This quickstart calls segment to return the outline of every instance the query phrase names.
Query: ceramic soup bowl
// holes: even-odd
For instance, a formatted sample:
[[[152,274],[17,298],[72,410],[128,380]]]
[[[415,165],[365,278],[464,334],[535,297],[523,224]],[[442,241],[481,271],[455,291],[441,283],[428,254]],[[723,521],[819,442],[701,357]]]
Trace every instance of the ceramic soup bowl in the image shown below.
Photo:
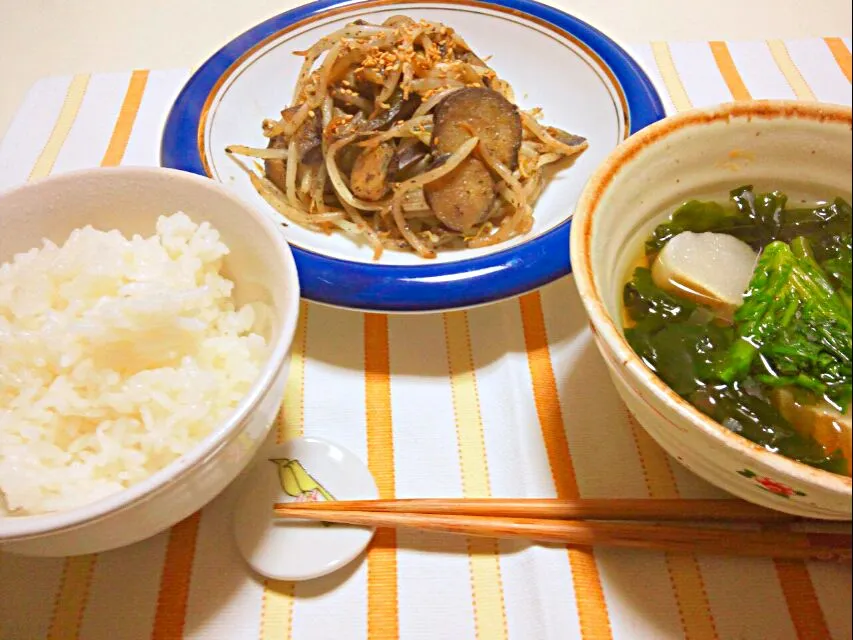
[[[851,479],[799,463],[758,446],[704,415],[672,391],[632,350],[622,332],[622,288],[648,234],[680,204],[691,198],[725,200],[730,189],[751,183],[757,192],[778,189],[789,195],[791,203],[851,196],[851,108],[813,103],[754,101],[680,113],[648,127],[619,146],[586,185],[575,214],[571,238],[571,251],[575,278],[598,345],[620,395],[641,424],[667,452],[699,476],[730,493],[763,506],[807,517],[849,520],[851,516]]]

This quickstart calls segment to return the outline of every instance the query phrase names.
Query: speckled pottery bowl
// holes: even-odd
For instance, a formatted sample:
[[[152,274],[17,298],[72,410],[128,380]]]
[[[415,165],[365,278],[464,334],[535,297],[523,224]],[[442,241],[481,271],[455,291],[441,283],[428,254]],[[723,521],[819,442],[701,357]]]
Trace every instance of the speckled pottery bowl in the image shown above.
[[[832,105],[781,101],[738,102],[679,114],[649,126],[620,145],[601,166],[586,185],[575,213],[571,237],[571,252],[575,278],[598,345],[620,395],[641,424],[665,450],[697,475],[734,495],[766,507],[806,517],[851,520],[851,479],[808,466],[768,451],[718,424],[679,397],[642,362],[625,340],[621,326],[621,294],[627,273],[650,231],[686,199],[695,198],[722,199],[734,187],[750,183],[758,190],[781,189],[793,199],[812,201],[838,196],[851,198],[851,108]]]

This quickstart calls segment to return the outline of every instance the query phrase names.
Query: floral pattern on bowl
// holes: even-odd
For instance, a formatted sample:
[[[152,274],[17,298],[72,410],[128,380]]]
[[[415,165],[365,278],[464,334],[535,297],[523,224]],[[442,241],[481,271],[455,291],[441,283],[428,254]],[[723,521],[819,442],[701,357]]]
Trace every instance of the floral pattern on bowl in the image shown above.
[[[744,469],[737,472],[744,477],[749,479],[753,479],[757,485],[766,491],[775,495],[789,499],[793,496],[806,496],[806,493],[795,489],[785,484],[768,477],[759,475],[749,469]]]

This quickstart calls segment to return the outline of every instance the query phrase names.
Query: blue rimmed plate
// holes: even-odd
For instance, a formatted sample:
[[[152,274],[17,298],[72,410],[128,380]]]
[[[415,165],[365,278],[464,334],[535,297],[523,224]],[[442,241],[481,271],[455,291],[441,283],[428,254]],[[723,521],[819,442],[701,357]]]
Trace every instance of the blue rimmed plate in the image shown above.
[[[624,138],[664,116],[664,109],[655,87],[640,65],[623,49],[599,31],[575,17],[530,0],[498,0],[490,2],[455,0],[402,2],[383,0],[355,3],[325,0],[305,5],[265,21],[234,39],[208,59],[185,85],[172,108],[164,130],[161,153],[162,165],[208,176],[233,188],[241,197],[276,216],[224,150],[230,144],[266,146],[260,123],[288,106],[302,59],[292,52],[306,49],[321,37],[356,19],[379,23],[395,13],[442,22],[456,29],[480,56],[492,56],[488,64],[513,87],[520,108],[542,107],[545,123],[585,136],[591,144],[572,166],[559,172],[539,197],[534,210],[534,227],[528,234],[493,247],[444,251],[431,261],[408,252],[386,250],[379,262],[372,260],[372,250],[340,234],[325,235],[292,224],[282,228],[294,251],[304,297],[313,301],[362,310],[390,312],[422,312],[461,308],[492,302],[531,291],[570,272],[569,235],[571,212],[589,175]]]

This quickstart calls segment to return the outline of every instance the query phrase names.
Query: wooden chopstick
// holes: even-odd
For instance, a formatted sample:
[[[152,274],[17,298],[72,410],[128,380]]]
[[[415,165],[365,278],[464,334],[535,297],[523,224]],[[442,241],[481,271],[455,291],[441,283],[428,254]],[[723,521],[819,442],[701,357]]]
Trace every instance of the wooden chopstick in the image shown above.
[[[276,506],[289,510],[314,511],[345,511],[489,516],[497,517],[582,520],[683,521],[715,521],[765,523],[789,522],[796,521],[798,517],[768,509],[740,500],[725,499],[715,500],[648,499],[496,499],[410,499],[288,503]]]
[[[773,530],[762,531],[595,520],[559,519],[440,513],[412,513],[394,510],[398,507],[387,502],[383,506],[387,511],[361,511],[340,509],[346,502],[276,504],[275,511],[276,516],[372,527],[403,527],[480,537],[505,538],[526,538],[534,541],[582,546],[606,546],[686,553],[821,560],[851,562],[851,534],[823,533],[805,533]],[[627,519],[622,511],[622,518],[614,518],[614,510],[600,504],[590,505],[584,502],[570,505],[587,514],[607,514],[607,520]],[[643,514],[656,513],[672,516],[671,509],[652,504],[644,506]],[[745,512],[731,512],[746,523]],[[369,501],[370,505],[377,506],[377,501]],[[439,504],[431,500],[433,509]],[[467,508],[457,504],[457,508]]]

